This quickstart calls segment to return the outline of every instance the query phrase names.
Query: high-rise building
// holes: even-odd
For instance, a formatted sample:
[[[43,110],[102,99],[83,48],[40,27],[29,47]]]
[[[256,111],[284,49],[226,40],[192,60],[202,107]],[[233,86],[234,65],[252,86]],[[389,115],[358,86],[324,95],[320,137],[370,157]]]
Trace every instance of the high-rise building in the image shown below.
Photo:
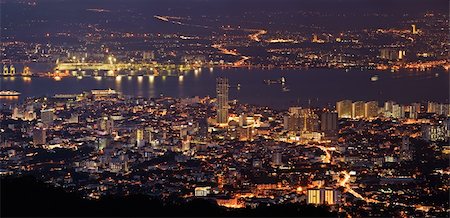
[[[415,24],[412,24],[411,27],[411,33],[414,34],[418,34],[418,32],[417,28]]]
[[[149,127],[147,127],[146,129],[145,127],[144,136],[144,140],[147,144],[151,144],[152,143],[154,139],[152,138],[154,137],[153,134],[153,128]]]
[[[334,205],[339,204],[340,200],[340,194],[338,190],[331,189],[327,188],[326,189],[322,188],[323,189],[308,189],[307,192],[307,203],[310,204],[321,204]]]
[[[42,145],[46,144],[46,129],[41,127],[35,127],[33,131],[33,143],[35,146],[38,145]]]
[[[245,113],[241,113],[243,114],[239,115],[239,125],[240,127],[247,126],[247,115]]]
[[[3,68],[2,75],[6,76],[9,75],[9,69],[7,65],[4,65]]]
[[[300,107],[293,107],[289,108],[289,115],[284,116],[284,126],[285,130],[292,131],[304,131],[311,132],[318,131],[319,129],[319,120],[317,115],[310,109],[304,109]]]
[[[208,121],[206,117],[202,117],[197,120],[198,126],[198,136],[202,138],[207,138],[208,134]]]
[[[408,117],[411,119],[416,119],[418,118],[418,114],[420,111],[420,104],[417,108],[417,105],[411,104],[413,105],[407,106],[407,107],[409,115]]]
[[[272,165],[277,166],[283,165],[282,164],[282,156],[280,152],[278,151],[274,151],[272,155]]]
[[[12,65],[10,65],[10,70],[9,74],[12,76],[14,76],[16,73],[15,67]]]
[[[46,110],[41,110],[41,122],[46,125],[50,125],[53,124],[54,118],[54,114],[55,110],[53,109],[44,109]]]
[[[450,136],[450,121],[446,120],[448,121],[438,124],[426,125],[422,126],[422,138],[427,141],[435,142],[439,141],[446,142],[449,140]]]
[[[428,102],[427,107],[427,113],[436,113],[437,109],[439,104],[438,104],[434,102]]]
[[[403,106],[398,104],[394,104],[393,106],[392,117],[395,118],[399,119],[400,118],[405,118],[405,113],[404,108]]]
[[[321,114],[320,130],[326,133],[333,133],[337,131],[337,127],[338,113],[336,112],[325,112]]]
[[[364,109],[365,103],[362,101],[357,101],[352,103],[352,118],[355,119],[360,119],[364,117],[365,113]]]
[[[411,146],[410,147],[410,142],[409,137],[405,136],[402,138],[402,142],[400,150],[400,159],[404,161],[409,161],[413,159],[413,150]]]
[[[450,105],[448,104],[439,104],[436,110],[436,114],[440,115],[449,116],[450,116]]]
[[[380,58],[383,59],[387,60],[392,61],[402,60],[403,59],[405,55],[405,51],[403,50],[399,50],[395,48],[382,48],[384,49],[380,49]]]
[[[217,82],[216,86],[217,98],[217,122],[220,124],[227,124],[228,122],[228,113],[229,107],[228,96],[229,86],[228,79],[226,78],[222,78],[218,77],[216,81]]]
[[[240,127],[238,128],[239,140],[244,141],[252,141],[253,139],[253,128],[250,126],[243,126],[245,127]]]
[[[376,101],[368,101],[370,102],[366,102],[364,106],[364,117],[367,118],[372,118],[377,117],[378,113],[378,102]]]
[[[189,151],[191,147],[189,146],[191,145],[190,141],[190,137],[186,137],[180,142],[182,143],[181,146],[181,150],[184,151]]]
[[[31,76],[32,74],[29,67],[27,66],[26,65],[23,69],[22,74],[22,76]]]
[[[336,109],[338,113],[338,117],[341,118],[352,118],[352,101],[350,100],[343,100],[336,103]]]
[[[139,128],[135,130],[135,136],[134,136],[136,140],[136,145],[139,147],[141,147],[145,145],[144,134],[144,130]]]
[[[384,105],[384,112],[387,113],[392,113],[393,111],[393,105],[396,103],[392,101],[386,101]]]
[[[104,131],[108,134],[112,134],[112,133],[114,130],[114,121],[111,117],[107,117],[106,116],[99,118],[99,120],[97,122],[97,128],[102,131]]]

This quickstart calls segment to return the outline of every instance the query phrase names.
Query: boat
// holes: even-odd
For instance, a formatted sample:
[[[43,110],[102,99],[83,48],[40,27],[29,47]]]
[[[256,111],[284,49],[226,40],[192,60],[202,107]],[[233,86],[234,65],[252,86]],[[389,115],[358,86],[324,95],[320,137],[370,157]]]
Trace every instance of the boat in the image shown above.
[[[18,96],[22,93],[16,91],[4,90],[5,91],[0,91],[0,96]]]
[[[372,82],[378,81],[379,78],[378,75],[374,75],[376,76],[372,76],[371,79]]]

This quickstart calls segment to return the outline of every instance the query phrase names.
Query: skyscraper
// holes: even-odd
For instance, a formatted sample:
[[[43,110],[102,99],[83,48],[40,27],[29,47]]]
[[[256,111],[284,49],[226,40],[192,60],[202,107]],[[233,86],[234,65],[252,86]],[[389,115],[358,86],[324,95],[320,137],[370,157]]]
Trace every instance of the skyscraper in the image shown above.
[[[411,33],[414,34],[418,34],[418,32],[417,28],[415,24],[412,24],[411,27],[412,29]]]
[[[229,86],[228,79],[226,78],[222,78],[218,77],[216,81],[217,103],[217,122],[220,124],[227,124],[228,122],[228,108],[229,110],[228,97]]]
[[[111,117],[107,117],[106,116],[99,118],[99,120],[97,122],[97,128],[102,131],[104,131],[108,134],[112,134],[112,133],[114,129],[114,121]]]
[[[337,128],[337,126],[338,114],[335,112],[325,112],[321,114],[321,121],[320,125],[321,131],[325,132],[328,135],[336,132]]]
[[[134,134],[135,134],[134,136],[136,140],[136,145],[139,147],[141,147],[145,145],[144,134],[144,130],[139,128],[137,129],[136,129]]]
[[[321,204],[332,205],[339,204],[340,192],[337,190],[332,189],[328,188],[323,188],[319,189],[308,189],[307,192],[307,203],[310,204]]]
[[[45,128],[35,128],[33,131],[33,143],[35,146],[38,145],[42,145],[46,144],[46,132]]]
[[[365,114],[364,113],[364,104],[366,104],[362,101],[357,101],[352,103],[352,118],[354,119],[358,119],[363,118]]]
[[[341,118],[351,118],[352,116],[352,101],[350,100],[343,100],[336,103],[336,108],[338,113],[338,117]]]
[[[364,117],[367,118],[373,118],[377,116],[378,114],[378,102],[376,101],[369,101],[371,102],[366,102],[364,106]]]
[[[319,126],[318,117],[311,109],[304,109],[300,107],[292,107],[290,108],[289,109],[289,115],[285,116],[284,119],[284,126],[285,130],[292,131],[306,131],[310,132],[317,131],[319,130]]]
[[[54,119],[54,111],[56,110],[52,109],[44,109],[46,110],[41,110],[41,121],[43,124],[50,125],[53,123]]]
[[[272,165],[277,166],[279,166],[283,164],[282,161],[282,156],[280,152],[278,151],[274,151],[272,155]]]

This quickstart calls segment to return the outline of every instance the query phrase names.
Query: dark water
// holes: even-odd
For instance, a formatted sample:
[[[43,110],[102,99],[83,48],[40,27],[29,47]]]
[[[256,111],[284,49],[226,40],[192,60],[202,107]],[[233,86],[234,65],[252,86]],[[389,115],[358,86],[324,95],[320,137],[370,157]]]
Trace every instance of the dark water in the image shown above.
[[[334,105],[336,101],[344,99],[359,100],[377,100],[381,103],[387,100],[392,100],[402,103],[408,103],[422,101],[448,102],[449,96],[449,73],[441,70],[419,72],[415,71],[396,72],[351,70],[351,71],[323,69],[297,70],[281,70],[215,69],[211,72],[208,68],[198,72],[190,72],[181,78],[177,77],[123,77],[119,80],[113,77],[97,79],[92,77],[85,77],[81,79],[73,78],[63,78],[60,82],[50,78],[32,78],[29,82],[19,77],[13,78],[0,78],[0,90],[15,90],[22,93],[21,99],[32,96],[49,96],[60,93],[71,94],[79,93],[93,89],[115,89],[129,95],[152,97],[162,95],[176,97],[215,96],[215,79],[219,76],[230,78],[230,99],[237,99],[241,102],[260,105],[265,105],[278,108],[284,108],[298,104],[306,106],[310,100],[312,106],[319,106]],[[287,92],[283,91],[281,84],[265,85],[263,79],[278,79],[282,77],[286,77],[286,86],[291,90]],[[370,78],[376,74],[380,79],[376,82],[372,82]],[[237,90],[237,83],[241,88]]]

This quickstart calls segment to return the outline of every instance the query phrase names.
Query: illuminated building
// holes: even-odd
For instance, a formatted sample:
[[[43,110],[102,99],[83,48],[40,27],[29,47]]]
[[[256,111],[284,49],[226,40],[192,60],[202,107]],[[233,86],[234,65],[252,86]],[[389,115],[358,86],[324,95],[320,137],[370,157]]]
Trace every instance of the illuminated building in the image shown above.
[[[200,136],[202,138],[206,138],[208,135],[208,122],[207,118],[202,117],[197,120],[198,126],[198,136]]]
[[[331,134],[336,132],[337,131],[337,127],[338,113],[336,112],[325,112],[321,114],[320,130],[328,134]]]
[[[46,125],[50,125],[53,124],[54,118],[54,114],[55,110],[53,109],[44,109],[46,110],[41,110],[41,122]]]
[[[307,192],[307,203],[310,204],[322,204],[321,197],[321,193],[320,189],[308,189]]]
[[[338,113],[338,117],[341,118],[352,118],[352,101],[350,100],[344,100],[336,103],[336,108]]]
[[[79,121],[79,115],[75,113],[72,113],[71,116],[67,121],[69,123],[78,123]]]
[[[378,113],[378,102],[374,101],[369,101],[371,102],[366,102],[364,106],[364,117],[367,118],[372,118],[377,117]]]
[[[38,128],[34,128],[33,133],[33,143],[35,146],[38,145],[45,145],[46,143],[46,130],[45,128],[41,128],[37,127]]]
[[[428,102],[427,107],[427,113],[436,113],[438,105],[437,103],[433,102]]]
[[[136,129],[135,132],[135,136],[134,136],[136,141],[136,145],[139,147],[141,147],[145,145],[144,134],[144,130],[140,129]]]
[[[315,43],[323,43],[326,41],[319,39],[317,34],[313,34],[313,37],[312,42]]]
[[[387,60],[392,61],[402,60],[403,59],[405,55],[405,51],[403,50],[396,49],[392,48],[382,48],[384,49],[380,49],[380,58],[383,59]]]
[[[153,60],[155,59],[155,55],[153,51],[144,51],[142,54],[142,58],[144,61],[148,61]]]
[[[18,120],[19,119],[27,121],[31,121],[35,119],[36,119],[36,114],[34,111],[32,106],[30,107],[28,107],[25,109],[17,107],[14,108],[13,111],[11,118],[14,119]]]
[[[239,125],[240,127],[247,126],[247,115],[245,113],[241,113],[243,114],[239,115]]]
[[[277,166],[279,166],[283,164],[282,161],[282,156],[280,152],[278,151],[274,151],[272,155],[272,165]]]
[[[97,149],[100,151],[104,150],[108,145],[110,140],[110,138],[105,137],[102,137],[98,138],[98,145]]]
[[[415,24],[412,24],[411,27],[411,33],[414,34],[418,34],[418,32],[417,28]]]
[[[409,137],[404,136],[402,139],[402,142],[400,150],[400,159],[404,161],[409,161],[413,159],[412,148],[410,145],[410,142]]]
[[[436,113],[439,115],[450,116],[450,105],[448,104],[439,104],[437,108]]]
[[[397,118],[403,118],[405,117],[405,113],[404,108],[403,106],[398,104],[394,104],[393,106],[392,113],[392,117]]]
[[[108,90],[91,90],[91,96],[92,96],[94,100],[98,100],[117,97],[119,96],[119,93],[114,90],[110,89],[106,89]]]
[[[112,134],[112,133],[114,129],[114,120],[110,117],[101,117],[97,122],[97,128],[102,131],[104,131],[108,134]]]
[[[428,102],[427,107],[427,113],[434,113],[439,115],[443,115],[445,116],[449,115],[449,105],[447,104],[441,104],[433,102]]]
[[[392,113],[393,109],[393,105],[396,103],[392,101],[386,101],[384,105],[384,111],[385,113],[388,112]]]
[[[153,142],[153,129],[151,127],[147,127],[146,129],[145,127],[144,135],[144,139],[145,143],[150,144]]]
[[[220,124],[227,124],[228,122],[228,112],[229,108],[228,99],[229,84],[227,78],[217,78],[216,82],[217,82],[216,86],[217,98],[217,122]]]
[[[191,147],[190,138],[188,135],[186,138],[185,136],[181,142],[181,151],[186,152],[184,151],[189,151]]]
[[[194,196],[199,197],[204,197],[210,194],[211,190],[211,187],[207,186],[209,187],[196,187],[194,191]]]
[[[435,142],[440,141],[448,141],[450,134],[449,125],[449,121],[447,120],[446,122],[442,122],[438,124],[430,125],[426,125],[422,127],[422,138],[427,141]]]
[[[321,204],[332,205],[339,204],[340,200],[339,201],[340,196],[339,191],[332,189],[325,189],[321,188],[323,189],[308,189],[307,192],[307,203],[310,204]]]
[[[239,134],[239,140],[244,141],[252,141],[253,139],[253,128],[250,126],[246,126],[244,127],[240,127],[238,128]]]
[[[310,109],[303,109],[300,107],[293,107],[289,108],[289,115],[285,116],[284,119],[284,126],[285,130],[292,131],[301,131],[305,132],[306,131],[310,132],[319,130],[319,125],[318,116]]]
[[[364,109],[365,103],[362,101],[357,101],[352,103],[352,118],[355,119],[360,119],[364,117],[365,113]]]

